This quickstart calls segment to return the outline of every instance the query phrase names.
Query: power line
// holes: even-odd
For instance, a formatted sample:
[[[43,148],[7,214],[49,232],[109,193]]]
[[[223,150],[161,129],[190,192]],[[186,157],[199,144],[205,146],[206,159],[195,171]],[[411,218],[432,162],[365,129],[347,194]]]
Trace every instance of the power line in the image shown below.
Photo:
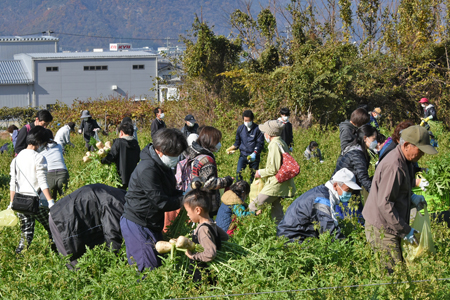
[[[367,287],[382,286],[391,285],[411,283],[418,283],[436,281],[443,281],[450,280],[450,278],[441,278],[433,280],[420,280],[408,281],[396,282],[390,283],[390,282],[359,285],[338,286],[332,287],[326,287],[303,289],[292,290],[272,291],[263,292],[247,293],[234,294],[222,295],[218,295],[204,296],[181,298],[176,298],[162,299],[165,300],[186,300],[197,299],[216,298],[237,297],[241,296],[256,295],[271,294],[282,293],[299,292],[314,291],[336,289],[348,288]]]
[[[75,36],[84,37],[94,38],[113,39],[118,39],[137,40],[179,40],[176,38],[139,38],[123,37],[103,36],[88,35],[82,34],[67,33],[59,32],[54,32],[52,33],[63,35]]]

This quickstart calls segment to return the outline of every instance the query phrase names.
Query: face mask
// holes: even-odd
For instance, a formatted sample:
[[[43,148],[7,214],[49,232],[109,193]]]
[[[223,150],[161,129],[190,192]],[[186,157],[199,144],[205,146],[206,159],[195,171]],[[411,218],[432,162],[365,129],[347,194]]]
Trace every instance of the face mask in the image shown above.
[[[160,119],[164,119],[164,113],[161,113],[159,117]]]
[[[345,203],[349,201],[352,195],[352,193],[350,192],[343,191],[341,187],[338,187],[341,189],[342,193],[343,194],[339,196],[340,201]]]
[[[13,134],[11,132],[10,134],[11,138]]]
[[[221,146],[221,142],[220,142],[216,145],[215,150],[215,152],[219,152],[219,149],[220,151],[222,144]]]
[[[161,157],[160,158],[161,160],[167,167],[172,168],[176,166],[178,161],[178,157],[172,157],[164,155]]]
[[[282,116],[282,120],[286,122],[290,119],[289,118],[288,116]]]
[[[249,128],[252,126],[252,121],[248,122],[244,122],[244,125]]]
[[[380,117],[378,114],[374,116],[375,119],[379,119]]]
[[[375,150],[378,145],[377,141],[375,140],[371,142],[369,146],[369,149],[374,150]]]
[[[193,127],[195,124],[196,123],[187,122],[187,126],[189,127]]]
[[[424,109],[426,106],[425,104],[421,104],[421,105]]]
[[[271,140],[269,140],[271,139],[265,136],[267,135],[264,135],[265,139],[267,143],[270,143]]]

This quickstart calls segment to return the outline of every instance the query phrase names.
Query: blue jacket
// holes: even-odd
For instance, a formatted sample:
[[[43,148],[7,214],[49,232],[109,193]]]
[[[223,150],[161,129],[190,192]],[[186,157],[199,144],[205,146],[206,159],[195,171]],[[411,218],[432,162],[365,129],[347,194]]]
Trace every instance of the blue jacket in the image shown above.
[[[376,119],[377,118],[374,118],[371,114],[370,116],[370,120],[369,125],[375,125],[373,126],[377,129],[379,129],[379,125]]]
[[[229,228],[230,225],[232,221],[232,216],[233,214],[237,216],[238,218],[252,214],[255,212],[247,211],[244,205],[234,204],[236,205],[227,205],[223,203],[222,203],[218,211],[216,218],[216,225],[222,229],[226,232]]]
[[[307,237],[318,237],[319,233],[322,233],[328,231],[338,239],[344,238],[343,234],[341,234],[340,229],[335,223],[334,219],[332,217],[332,212],[330,206],[330,193],[328,189],[325,185],[320,185],[306,192],[299,197],[289,206],[283,219],[279,224],[277,228],[277,236],[285,236],[292,242],[297,242],[302,243]],[[320,226],[320,230],[319,232],[314,229],[314,222],[318,222]]]
[[[242,155],[247,156],[251,154],[256,151],[257,155],[261,154],[264,144],[264,135],[259,129],[257,124],[253,123],[250,132],[244,124],[240,125],[237,130],[236,135],[234,146],[239,149]]]

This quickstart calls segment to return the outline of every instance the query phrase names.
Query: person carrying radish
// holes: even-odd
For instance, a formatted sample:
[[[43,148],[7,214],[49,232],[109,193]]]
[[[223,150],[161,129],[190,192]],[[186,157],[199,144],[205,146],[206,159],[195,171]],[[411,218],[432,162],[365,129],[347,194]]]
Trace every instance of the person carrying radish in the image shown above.
[[[192,241],[202,246],[205,251],[193,254],[189,249],[185,253],[190,260],[189,272],[193,277],[193,281],[198,282],[202,280],[201,271],[207,267],[207,263],[212,261],[216,256],[217,252],[221,247],[221,242],[229,240],[226,232],[216,225],[210,217],[209,213],[211,206],[211,195],[207,190],[202,189],[204,182],[199,178],[197,177],[192,180],[191,185],[192,189],[185,196],[183,200],[184,207],[191,222],[199,223],[192,236]],[[207,280],[212,284],[213,280],[209,275]],[[195,266],[195,261],[198,264]]]

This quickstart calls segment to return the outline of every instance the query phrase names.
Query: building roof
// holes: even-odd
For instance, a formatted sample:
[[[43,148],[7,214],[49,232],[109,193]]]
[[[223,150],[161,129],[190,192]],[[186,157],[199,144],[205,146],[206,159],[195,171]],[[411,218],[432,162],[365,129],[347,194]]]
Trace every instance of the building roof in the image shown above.
[[[0,61],[0,84],[23,84],[32,83],[32,81],[20,60],[9,60],[7,61]]]
[[[145,57],[149,58],[152,57],[156,58],[156,55],[147,52],[141,51],[127,51],[117,52],[79,52],[57,53],[27,53],[23,54],[30,57],[35,60],[73,59],[81,59],[104,58],[141,58]]]
[[[27,36],[0,36],[0,42],[14,42],[33,41],[50,41],[54,42],[55,41],[59,41],[59,38],[52,36],[34,35],[31,35]]]

